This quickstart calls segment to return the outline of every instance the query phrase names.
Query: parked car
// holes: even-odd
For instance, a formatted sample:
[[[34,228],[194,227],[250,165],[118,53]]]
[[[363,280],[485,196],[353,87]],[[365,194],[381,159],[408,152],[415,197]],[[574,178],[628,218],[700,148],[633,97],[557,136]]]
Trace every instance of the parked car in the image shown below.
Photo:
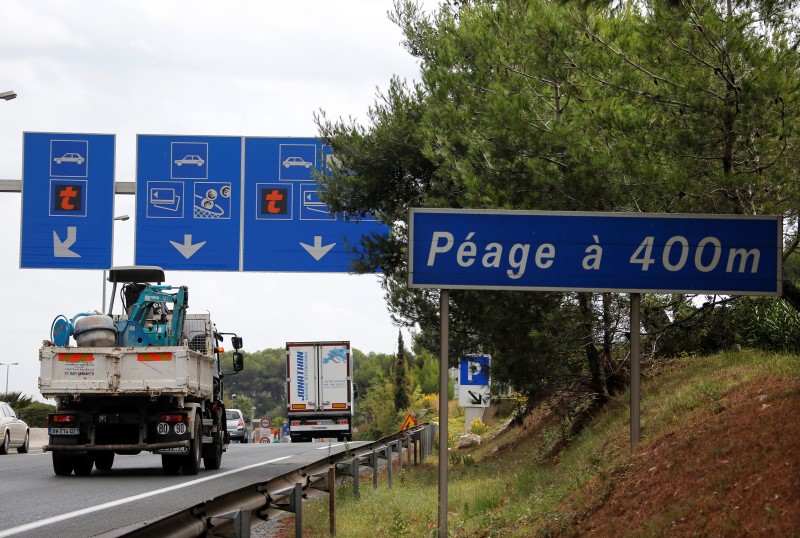
[[[28,425],[20,418],[18,418],[11,406],[4,402],[0,402],[0,455],[7,454],[11,448],[16,448],[19,453],[28,453],[30,435]]]
[[[226,409],[227,429],[229,433],[231,440],[236,440],[245,443],[249,442],[249,424],[242,411],[238,409]]]

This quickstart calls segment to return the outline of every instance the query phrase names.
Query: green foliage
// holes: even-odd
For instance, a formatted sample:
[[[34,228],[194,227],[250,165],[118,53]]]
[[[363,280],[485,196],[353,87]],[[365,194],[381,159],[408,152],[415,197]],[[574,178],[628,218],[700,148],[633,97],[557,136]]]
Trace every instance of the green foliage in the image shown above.
[[[784,215],[789,224],[796,223],[800,197],[797,175],[800,145],[800,55],[794,45],[799,26],[792,1],[717,2],[698,0],[682,3],[653,1],[642,4],[480,0],[443,5],[436,14],[425,14],[412,2],[399,0],[391,17],[404,32],[406,49],[420,61],[421,82],[412,85],[394,78],[369,111],[369,126],[316,116],[321,135],[342,160],[342,168],[326,181],[326,201],[332,209],[357,217],[371,212],[392,227],[392,234],[353,245],[361,257],[354,269],[368,273],[381,266],[391,313],[398,322],[418,327],[413,348],[437,350],[439,341],[438,290],[408,289],[406,269],[407,213],[409,207],[450,207],[598,211],[693,212]],[[452,290],[450,294],[450,357],[482,351],[493,355],[493,380],[511,383],[529,396],[567,382],[604,398],[616,389],[627,344],[627,299],[610,295]],[[705,310],[679,296],[654,299],[645,312],[648,342],[656,355],[671,356],[725,347],[727,319],[718,308]],[[796,267],[797,226],[786,225],[787,267]],[[433,376],[413,367],[416,382],[430,391]],[[791,346],[773,334],[757,345]]]
[[[437,394],[439,390],[439,359],[430,352],[423,349],[420,354],[414,357],[410,372],[411,377],[416,385],[418,386],[423,394]]]
[[[410,404],[411,380],[408,374],[407,362],[406,361],[402,333],[398,334],[398,350],[392,368],[392,379],[394,391],[394,404],[395,412],[400,413],[409,408]]]

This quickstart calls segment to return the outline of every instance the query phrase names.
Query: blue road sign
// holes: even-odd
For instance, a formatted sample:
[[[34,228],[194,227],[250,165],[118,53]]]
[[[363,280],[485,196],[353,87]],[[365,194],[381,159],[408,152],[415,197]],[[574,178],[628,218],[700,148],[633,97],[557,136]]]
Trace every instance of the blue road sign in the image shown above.
[[[409,286],[419,288],[565,290],[673,293],[699,293],[781,295],[782,219],[772,216],[695,215],[614,213],[597,213],[432,209],[411,209],[409,217]]]
[[[322,200],[314,173],[325,173],[333,158],[330,147],[313,138],[245,138],[243,271],[349,272],[353,256],[346,245],[358,245],[362,236],[374,233],[382,235],[388,233],[388,228],[372,218],[358,222],[346,222],[340,215],[332,214]]]
[[[107,269],[112,265],[113,233],[115,136],[106,134],[23,133],[23,176],[22,221],[20,268],[52,268]]]
[[[489,385],[490,377],[490,355],[470,355],[470,356],[461,357],[459,383],[462,386],[480,386]]]
[[[490,356],[486,355],[471,355],[462,358],[460,363],[459,386],[458,396],[459,400],[459,405],[463,407],[487,407],[490,402]]]
[[[215,137],[139,135],[137,139],[136,222],[135,261],[141,265],[156,265],[166,269],[188,270],[238,271],[240,267],[242,173],[241,168],[242,139],[238,137]]]

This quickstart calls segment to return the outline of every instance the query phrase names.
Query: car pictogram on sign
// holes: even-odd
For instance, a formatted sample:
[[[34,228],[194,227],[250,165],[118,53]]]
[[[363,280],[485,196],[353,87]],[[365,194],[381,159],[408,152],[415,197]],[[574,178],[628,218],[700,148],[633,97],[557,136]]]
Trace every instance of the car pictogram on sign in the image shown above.
[[[182,158],[174,161],[177,166],[181,166],[184,164],[193,164],[198,166],[198,167],[202,166],[205,162],[203,158],[198,155],[187,155]]]
[[[54,160],[57,164],[61,164],[63,162],[73,162],[79,164],[83,164],[84,160],[83,156],[77,153],[65,153],[63,156],[54,158]]]
[[[286,158],[283,162],[283,167],[288,168],[295,166],[301,166],[308,169],[312,166],[311,162],[306,161],[301,157],[295,156]]]

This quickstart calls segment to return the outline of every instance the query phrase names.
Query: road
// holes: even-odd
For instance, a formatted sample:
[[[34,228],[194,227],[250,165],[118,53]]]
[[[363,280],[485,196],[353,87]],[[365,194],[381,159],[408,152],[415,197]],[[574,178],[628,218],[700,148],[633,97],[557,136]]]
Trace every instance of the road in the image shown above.
[[[197,476],[165,476],[162,471],[160,457],[145,453],[134,456],[116,456],[112,471],[103,472],[95,469],[89,477],[70,476],[61,478],[53,473],[51,455],[34,450],[27,454],[18,454],[14,451],[0,458],[0,538],[11,536],[25,538],[58,536],[64,538],[98,536],[110,537],[119,535],[121,530],[141,522],[150,521],[244,486],[270,479],[307,464],[318,455],[322,457],[345,450],[345,445],[336,443],[286,443],[282,444],[232,444],[224,455],[221,469],[214,471],[201,470]]]

